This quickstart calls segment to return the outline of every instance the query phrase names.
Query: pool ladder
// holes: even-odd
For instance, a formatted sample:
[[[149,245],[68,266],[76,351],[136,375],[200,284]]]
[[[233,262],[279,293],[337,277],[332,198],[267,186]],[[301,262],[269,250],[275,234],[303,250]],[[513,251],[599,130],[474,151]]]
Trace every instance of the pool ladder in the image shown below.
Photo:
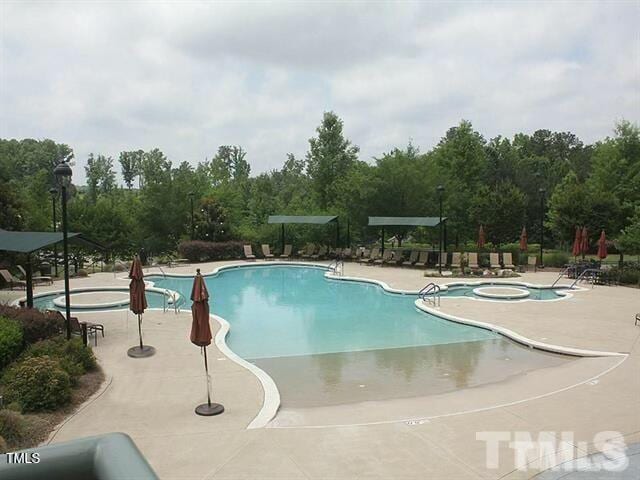
[[[440,295],[441,289],[439,285],[433,282],[431,282],[425,286],[418,292],[418,296],[425,302],[431,303],[435,306],[440,306]]]
[[[592,284],[592,288],[594,288],[596,283],[596,273],[601,270],[595,269],[586,269],[581,272],[579,276],[575,278],[571,285],[567,288],[572,289],[576,286],[576,284],[582,280],[591,280]],[[571,267],[565,267],[560,273],[558,277],[551,286],[551,288],[555,287],[559,280],[568,272]]]
[[[335,275],[341,276],[343,275],[344,267],[344,261],[341,259],[335,259],[329,264],[328,268],[333,271]]]

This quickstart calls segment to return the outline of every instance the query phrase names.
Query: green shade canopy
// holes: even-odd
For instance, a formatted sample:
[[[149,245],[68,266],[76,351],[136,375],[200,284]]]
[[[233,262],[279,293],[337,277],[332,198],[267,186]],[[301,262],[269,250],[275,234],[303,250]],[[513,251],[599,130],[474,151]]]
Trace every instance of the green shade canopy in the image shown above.
[[[64,235],[60,232],[26,232],[8,231],[0,229],[0,251],[7,251],[23,253],[30,253],[55,244],[62,242]],[[103,246],[97,243],[82,237],[80,233],[68,233],[68,238],[76,242],[81,243],[93,248],[104,250]]]
[[[339,217],[335,216],[296,216],[278,215],[268,216],[268,223],[271,224],[326,224],[336,220]]]
[[[433,227],[439,225],[440,221],[440,217],[369,217],[369,226],[424,226]],[[442,220],[445,221],[447,217],[443,217]]]

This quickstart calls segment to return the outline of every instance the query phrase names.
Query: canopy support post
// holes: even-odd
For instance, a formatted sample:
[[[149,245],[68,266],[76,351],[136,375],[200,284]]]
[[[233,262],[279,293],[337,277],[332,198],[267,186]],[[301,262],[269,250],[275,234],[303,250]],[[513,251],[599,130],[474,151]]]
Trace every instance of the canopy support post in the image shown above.
[[[33,283],[32,268],[32,264],[31,253],[27,253],[26,270],[26,288],[27,304],[28,308],[33,308],[34,304],[33,303]]]
[[[381,236],[381,255],[384,255],[384,248],[385,231],[384,227],[382,227]]]
[[[283,222],[281,225],[281,255],[284,254],[285,246],[285,226]]]

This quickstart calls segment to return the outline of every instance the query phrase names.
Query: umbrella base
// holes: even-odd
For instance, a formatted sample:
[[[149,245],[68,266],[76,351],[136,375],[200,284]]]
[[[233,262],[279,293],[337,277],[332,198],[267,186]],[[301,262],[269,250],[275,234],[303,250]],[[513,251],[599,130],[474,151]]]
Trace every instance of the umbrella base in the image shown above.
[[[141,349],[140,346],[135,346],[128,349],[127,353],[129,357],[136,358],[142,358],[149,357],[155,354],[157,352],[153,346],[144,345]]]
[[[224,412],[224,406],[220,404],[213,403],[209,404],[201,404],[195,408],[195,413],[202,416],[213,416],[218,415]]]

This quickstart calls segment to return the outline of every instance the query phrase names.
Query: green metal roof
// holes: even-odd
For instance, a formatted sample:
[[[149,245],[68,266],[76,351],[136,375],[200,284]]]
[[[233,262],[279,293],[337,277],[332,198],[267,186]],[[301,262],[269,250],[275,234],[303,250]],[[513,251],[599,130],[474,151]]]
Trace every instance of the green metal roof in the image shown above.
[[[30,253],[57,243],[62,242],[63,238],[62,232],[23,232],[0,230],[0,251],[9,251],[23,253]],[[83,243],[93,248],[104,249],[102,245],[87,239],[81,237],[81,233],[68,233],[68,238],[78,242]]]
[[[339,217],[335,216],[296,216],[278,215],[268,216],[268,223],[271,224],[326,224],[335,220]]]
[[[369,226],[427,226],[431,227],[439,225],[440,221],[440,217],[369,217]],[[441,219],[446,221],[446,216]]]

